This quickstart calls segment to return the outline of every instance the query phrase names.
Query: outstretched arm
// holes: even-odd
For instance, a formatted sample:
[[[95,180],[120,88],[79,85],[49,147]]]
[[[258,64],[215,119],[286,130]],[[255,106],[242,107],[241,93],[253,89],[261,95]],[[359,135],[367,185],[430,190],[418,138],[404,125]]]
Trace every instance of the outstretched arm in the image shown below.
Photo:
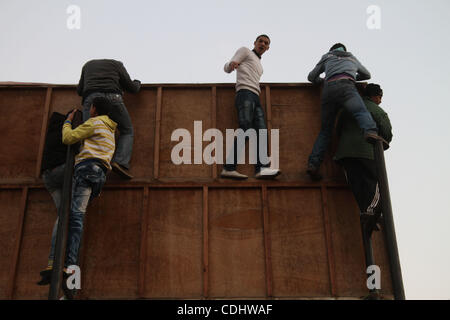
[[[359,81],[367,80],[371,78],[371,75],[369,71],[357,60],[356,59],[358,67],[357,71],[356,80]]]
[[[324,72],[325,70],[324,57],[322,57],[322,58],[317,64],[313,70],[309,73],[308,77],[308,81],[312,82],[314,84],[319,84],[323,82],[323,78],[320,78],[320,74]]]
[[[131,80],[130,76],[129,75],[122,62],[119,62],[119,67],[118,65],[119,70],[120,80],[120,84],[124,90],[129,91],[127,92],[135,93],[139,92],[141,86],[141,82],[138,80]]]
[[[67,145],[70,145],[76,143],[93,135],[94,133],[94,127],[91,121],[89,120],[80,125],[76,129],[72,130],[72,122],[75,113],[78,109],[74,109],[69,115],[64,124],[62,131],[62,142]]]
[[[240,63],[247,57],[248,53],[248,49],[244,47],[238,49],[234,56],[232,57],[231,61],[226,63],[224,67],[224,71],[228,73],[230,73],[239,67]]]

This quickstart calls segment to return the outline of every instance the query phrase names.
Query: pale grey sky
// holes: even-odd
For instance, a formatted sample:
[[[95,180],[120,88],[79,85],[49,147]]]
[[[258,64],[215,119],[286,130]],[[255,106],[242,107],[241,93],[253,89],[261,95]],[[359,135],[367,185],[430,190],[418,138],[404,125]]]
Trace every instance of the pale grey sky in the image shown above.
[[[383,108],[388,112],[393,125],[394,139],[386,157],[394,216],[406,295],[407,299],[450,299],[450,217],[449,213],[450,149],[446,140],[450,135],[448,123],[450,116],[447,95],[450,85],[449,41],[450,27],[450,2],[446,0],[417,1],[395,0],[346,0],[342,1],[266,0],[217,0],[107,1],[67,0],[15,1],[0,0],[0,81],[40,82],[74,84],[78,82],[82,65],[91,58],[108,57],[123,61],[131,76],[145,83],[202,83],[235,82],[235,75],[223,73],[223,66],[240,46],[251,47],[256,35],[266,33],[272,38],[271,48],[263,57],[264,74],[261,82],[305,82],[308,73],[333,43],[342,41],[372,73],[371,82],[380,83],[384,89]],[[70,15],[65,11],[71,4],[80,7],[81,28],[70,30],[66,24]],[[380,8],[380,29],[369,29],[366,24],[370,16],[366,11],[371,4]]]

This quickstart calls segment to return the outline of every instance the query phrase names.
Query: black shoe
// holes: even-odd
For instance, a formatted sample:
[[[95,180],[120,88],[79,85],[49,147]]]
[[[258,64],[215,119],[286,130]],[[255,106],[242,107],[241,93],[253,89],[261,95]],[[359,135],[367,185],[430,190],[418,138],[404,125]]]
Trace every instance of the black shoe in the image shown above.
[[[132,179],[133,177],[130,173],[129,175],[128,169],[125,168],[119,164],[115,162],[114,162],[112,163],[111,164],[112,170],[123,178],[126,179]]]
[[[307,173],[313,181],[318,181],[322,179],[322,177],[320,173],[319,172],[319,168],[314,166],[314,165],[309,164],[307,169],[306,171]]]
[[[67,285],[67,279],[72,275],[68,273],[67,274],[64,270],[63,272],[62,287],[64,294],[64,295],[67,300],[73,300],[77,292],[77,289],[69,289]]]
[[[373,231],[380,231],[380,227],[377,225],[381,223],[382,219],[381,214],[371,213],[361,213],[360,218],[361,224],[364,230],[367,234],[371,235]]]
[[[50,284],[52,275],[52,269],[46,269],[40,272],[41,278],[41,280],[36,284],[42,286]]]
[[[374,292],[370,292],[367,296],[363,297],[363,300],[383,300],[383,296],[377,291],[372,291]]]

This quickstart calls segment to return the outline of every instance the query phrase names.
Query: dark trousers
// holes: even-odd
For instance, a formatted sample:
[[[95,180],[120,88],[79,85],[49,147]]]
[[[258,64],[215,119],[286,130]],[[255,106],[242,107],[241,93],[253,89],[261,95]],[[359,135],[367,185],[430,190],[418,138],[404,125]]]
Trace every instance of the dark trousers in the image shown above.
[[[239,128],[243,130],[244,132],[249,129],[255,129],[257,138],[257,144],[256,156],[255,173],[258,173],[262,167],[268,167],[270,164],[263,165],[260,160],[259,149],[259,129],[267,129],[264,113],[258,95],[249,90],[241,89],[236,93],[235,104],[238,114]],[[237,158],[237,140],[235,137],[234,142],[234,159],[227,159],[226,163],[223,167],[227,170],[232,171],[236,170]],[[268,148],[266,145],[266,153]]]
[[[380,196],[377,178],[376,165],[374,160],[359,158],[346,158],[339,160],[345,171],[346,177],[360,209],[362,213],[366,212],[370,213],[379,212],[381,208]]]
[[[308,160],[309,164],[315,167],[320,167],[324,157],[325,152],[329,144],[331,139],[337,112],[343,107],[352,114],[361,129],[365,132],[372,132],[377,133],[377,126],[358,92],[353,81],[345,79],[325,83],[322,93],[321,102],[321,130],[316,140]]]
[[[109,100],[111,104],[111,110],[109,114],[110,119],[111,119],[117,123],[117,128],[120,133],[119,137],[116,143],[116,147],[114,156],[111,162],[115,162],[128,169],[129,169],[133,146],[134,136],[134,131],[130,117],[121,95],[113,93],[92,93],[86,97],[83,103],[83,121],[88,120],[90,116],[89,112],[93,99],[97,97],[103,97]]]
[[[78,265],[78,258],[81,245],[81,241],[83,233],[83,229],[84,219],[88,204],[91,199],[99,195],[106,180],[106,175],[104,167],[100,165],[97,161],[85,160],[75,166],[72,184],[72,194],[71,209],[69,214],[68,231],[66,248],[65,267],[73,265]]]

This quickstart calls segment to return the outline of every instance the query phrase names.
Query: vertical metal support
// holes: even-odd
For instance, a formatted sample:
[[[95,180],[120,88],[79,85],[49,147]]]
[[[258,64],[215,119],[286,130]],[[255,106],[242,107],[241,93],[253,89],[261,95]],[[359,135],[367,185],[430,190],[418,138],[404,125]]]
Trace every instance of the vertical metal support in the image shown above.
[[[272,128],[272,113],[271,94],[271,90],[269,85],[265,85],[266,103],[266,115],[268,140],[268,154],[271,149],[271,133],[270,135]]]
[[[324,184],[322,182],[321,187],[321,192],[323,212],[323,218],[325,238],[326,243],[328,264],[330,285],[330,290],[331,296],[337,296],[336,282],[335,267],[335,263],[334,252],[332,242],[331,228],[329,216],[328,201],[327,190]]]
[[[75,154],[73,145],[69,145],[67,149],[67,153],[65,166],[64,179],[60,206],[58,209],[58,223],[55,248],[55,256],[53,265],[53,269],[48,298],[50,300],[57,300],[58,298],[59,290],[61,286],[61,278],[63,266],[64,250],[66,244],[68,220],[69,220],[69,215],[71,195],[72,178]],[[81,112],[76,112],[73,122],[73,127],[79,126],[77,125],[81,123]]]
[[[213,86],[211,96],[212,94],[211,114],[211,128],[216,128],[217,107],[217,90],[216,86]],[[212,178],[215,179],[217,178],[217,162],[214,162],[213,166],[212,164]]]
[[[374,146],[375,160],[377,168],[377,175],[379,186],[382,212],[384,217],[384,233],[386,245],[388,253],[394,294],[394,298],[397,300],[404,300],[405,296],[402,277],[401,268],[399,257],[396,237],[392,211],[389,189],[384,156],[383,143],[378,140]]]
[[[160,146],[161,124],[161,119],[162,97],[162,87],[158,87],[157,90],[157,98],[155,126],[155,130],[154,153],[154,166],[153,175],[155,179],[159,179],[159,173],[160,151]]]
[[[48,86],[47,90],[44,109],[43,117],[42,122],[40,139],[38,152],[38,156],[36,164],[36,169],[35,178],[39,178],[41,171],[42,160],[45,144],[46,134],[49,115],[50,105],[52,92],[52,88]]]
[[[203,210],[203,294],[204,298],[208,298],[209,294],[209,227],[208,212],[209,212],[208,208],[209,204],[208,199],[209,199],[208,190],[208,186],[203,186],[203,206],[202,204]]]
[[[22,190],[22,194],[20,206],[20,214],[17,227],[15,247],[13,253],[13,263],[11,264],[10,275],[7,286],[7,295],[8,299],[13,299],[15,283],[16,279],[17,269],[19,262],[20,250],[23,236],[24,222],[27,205],[28,191],[28,187],[24,187]]]
[[[266,294],[268,298],[273,298],[273,274],[271,252],[271,244],[270,231],[269,210],[268,203],[267,186],[263,185],[261,190],[262,194],[263,223],[263,235],[264,239],[265,259],[266,283]]]
[[[140,255],[139,272],[138,293],[140,298],[144,298],[145,294],[146,274],[147,247],[147,243],[148,239],[147,238],[148,218],[149,192],[149,188],[146,186],[143,191],[143,200],[141,216],[141,234]]]

